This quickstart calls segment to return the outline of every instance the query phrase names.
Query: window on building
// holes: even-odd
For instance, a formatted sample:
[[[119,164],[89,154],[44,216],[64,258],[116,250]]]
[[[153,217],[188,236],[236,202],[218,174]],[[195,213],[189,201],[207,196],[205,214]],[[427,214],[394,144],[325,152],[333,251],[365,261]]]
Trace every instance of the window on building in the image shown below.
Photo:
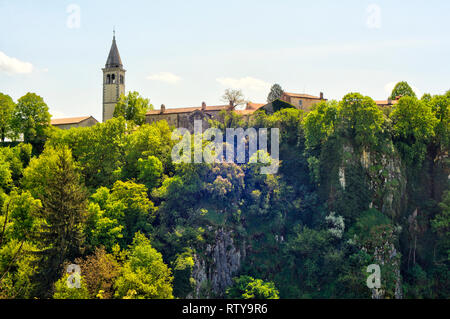
[[[300,100],[298,102],[300,107],[301,106],[304,104],[302,102],[304,101]]]
[[[115,74],[112,74],[111,77],[111,83],[115,84],[116,83]]]
[[[106,77],[106,84],[110,84],[111,78],[110,80],[110,76],[109,73]]]
[[[120,84],[123,84],[124,83],[124,79],[123,75],[120,75]]]

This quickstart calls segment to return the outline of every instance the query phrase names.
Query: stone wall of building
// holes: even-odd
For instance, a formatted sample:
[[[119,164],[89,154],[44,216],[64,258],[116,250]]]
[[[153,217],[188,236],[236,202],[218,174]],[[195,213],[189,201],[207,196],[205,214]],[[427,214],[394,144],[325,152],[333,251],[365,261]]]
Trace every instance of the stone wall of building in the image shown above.
[[[163,120],[166,120],[170,126],[178,127],[178,114],[166,114],[160,113],[162,114],[147,114],[146,117],[146,123],[151,124],[151,123]]]
[[[169,125],[178,128],[184,128],[188,129],[192,133],[194,130],[194,120],[202,120],[202,127],[203,131],[210,127],[209,120],[217,118],[217,117],[221,110],[203,110],[199,108],[189,112],[183,112],[177,113],[172,109],[166,113],[165,112],[151,113],[146,114],[146,123],[150,124],[154,122],[163,120],[167,121]]]
[[[104,68],[103,71],[103,122],[112,118],[113,118],[115,107],[119,99],[121,94],[125,94],[125,82],[124,84],[125,71],[121,68]],[[114,81],[110,79],[114,75]],[[109,80],[108,80],[107,76],[110,76]]]
[[[320,100],[314,99],[302,98],[298,98],[292,97],[291,96],[290,101],[286,101],[288,102],[296,107],[296,108],[307,111],[311,110],[312,106],[320,102]],[[300,102],[301,100],[301,104]]]

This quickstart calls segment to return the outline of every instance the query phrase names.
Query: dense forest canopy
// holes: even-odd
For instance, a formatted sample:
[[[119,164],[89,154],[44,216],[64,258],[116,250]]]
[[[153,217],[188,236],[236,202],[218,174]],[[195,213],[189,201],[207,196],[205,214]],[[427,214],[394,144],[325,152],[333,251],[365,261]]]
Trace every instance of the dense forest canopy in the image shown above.
[[[15,103],[9,96],[0,94],[0,209],[0,298],[184,298],[188,297],[273,298],[450,298],[450,193],[449,189],[450,93],[432,96],[428,94],[419,99],[400,83],[391,95],[402,96],[392,107],[380,109],[371,98],[357,93],[349,93],[340,101],[321,101],[309,113],[293,108],[284,108],[271,115],[259,110],[248,119],[226,110],[210,125],[224,130],[231,127],[280,128],[280,170],[274,175],[260,174],[261,163],[174,163],[170,155],[176,141],[171,138],[172,128],[164,121],[144,125],[142,109],[150,104],[135,91],[120,99],[115,118],[92,127],[61,130],[50,126],[48,108],[42,97],[30,92]],[[371,263],[381,266],[381,289],[369,289],[366,284],[367,268]],[[282,91],[277,86],[271,94],[275,100]],[[23,142],[3,142],[9,139],[16,140],[23,135]]]

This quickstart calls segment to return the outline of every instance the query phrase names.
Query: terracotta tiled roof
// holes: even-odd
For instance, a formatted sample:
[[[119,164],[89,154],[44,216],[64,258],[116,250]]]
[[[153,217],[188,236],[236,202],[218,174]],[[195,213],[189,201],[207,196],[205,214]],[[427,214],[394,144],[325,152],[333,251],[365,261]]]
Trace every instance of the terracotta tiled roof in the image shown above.
[[[235,109],[235,111],[237,114],[244,115],[252,114],[253,113],[262,107],[266,105],[266,103],[256,103],[248,102],[245,109],[240,109],[242,110]]]
[[[79,123],[83,121],[92,117],[93,116],[86,116],[82,117],[79,117],[65,118],[51,119],[51,120],[50,124],[53,125],[74,124]]]
[[[380,106],[393,105],[398,103],[398,100],[375,100],[375,103]]]
[[[320,97],[307,94],[292,93],[284,92],[284,95],[297,98],[301,98],[316,99],[320,99]]]
[[[253,110],[255,111],[260,108],[264,106],[265,105],[267,104],[265,103],[256,103],[248,102],[246,106],[245,110]]]
[[[166,108],[163,113],[164,114],[173,114],[184,113],[188,113],[192,112],[196,110],[200,110],[203,108],[200,106],[196,107],[192,107],[176,108],[172,108],[170,109]],[[230,105],[221,105],[217,106],[206,106],[206,111],[219,111],[227,109]],[[161,114],[161,110],[151,110],[146,113],[146,115],[154,115]]]

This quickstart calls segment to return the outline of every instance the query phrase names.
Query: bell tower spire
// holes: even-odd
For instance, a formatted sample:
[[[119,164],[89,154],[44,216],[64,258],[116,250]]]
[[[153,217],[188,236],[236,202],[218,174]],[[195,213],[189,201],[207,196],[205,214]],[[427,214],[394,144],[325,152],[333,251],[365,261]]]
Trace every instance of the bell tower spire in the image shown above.
[[[123,67],[116,41],[115,34],[115,26],[113,32],[113,40],[105,66],[102,70],[103,72],[103,123],[113,117],[116,104],[119,99],[121,94],[125,94],[125,73],[126,71]]]

